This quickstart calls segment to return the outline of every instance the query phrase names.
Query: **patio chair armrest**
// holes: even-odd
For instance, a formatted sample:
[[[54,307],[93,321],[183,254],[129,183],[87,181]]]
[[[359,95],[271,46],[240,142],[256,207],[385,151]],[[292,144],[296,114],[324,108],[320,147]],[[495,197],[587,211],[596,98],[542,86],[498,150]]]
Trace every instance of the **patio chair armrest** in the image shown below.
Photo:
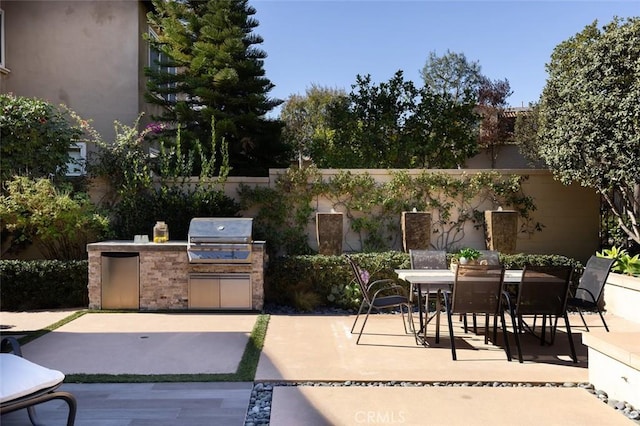
[[[391,290],[395,289],[399,290],[398,294],[403,295],[401,296],[407,297],[405,288],[400,285],[393,285],[391,286],[384,287],[382,288],[377,290],[373,295],[373,299],[377,298],[378,294],[382,292],[387,290]]]
[[[372,289],[373,287],[378,285],[381,284],[391,283],[395,283],[395,280],[391,279],[379,279],[381,280],[376,280],[368,284],[367,285],[367,289],[368,291]],[[391,288],[398,285],[394,285],[393,286],[389,286],[386,288]]]
[[[6,343],[7,344],[11,347],[11,352],[16,355],[22,357],[22,354],[19,342],[18,341],[15,337],[11,336],[7,336],[2,338],[0,342],[0,348],[4,348]]]

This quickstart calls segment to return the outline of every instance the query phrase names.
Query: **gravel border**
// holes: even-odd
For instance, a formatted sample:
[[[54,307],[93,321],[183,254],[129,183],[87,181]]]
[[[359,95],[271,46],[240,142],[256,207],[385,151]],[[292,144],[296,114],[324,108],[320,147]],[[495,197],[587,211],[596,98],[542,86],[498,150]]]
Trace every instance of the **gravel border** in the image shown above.
[[[606,404],[610,406],[629,419],[640,425],[640,411],[624,401],[610,400],[606,392],[595,389],[591,383],[542,383],[502,382],[416,382],[394,381],[361,382],[353,381],[344,381],[342,382],[261,382],[255,383],[251,394],[250,401],[245,420],[244,426],[265,426],[270,424],[271,407],[273,388],[280,386],[311,386],[316,387],[320,386],[333,387],[379,387],[383,386],[390,387],[528,387],[545,387],[568,388],[578,387],[584,389]]]

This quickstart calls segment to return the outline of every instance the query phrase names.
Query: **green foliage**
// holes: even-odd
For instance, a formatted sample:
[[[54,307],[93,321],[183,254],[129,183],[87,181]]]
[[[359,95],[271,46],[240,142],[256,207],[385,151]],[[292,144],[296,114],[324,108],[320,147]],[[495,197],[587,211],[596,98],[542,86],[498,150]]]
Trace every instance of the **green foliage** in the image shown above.
[[[211,139],[211,129],[204,125],[215,118],[215,131],[228,142],[229,163],[234,174],[247,176],[266,175],[269,167],[281,167],[288,164],[290,153],[280,141],[281,122],[264,118],[266,114],[283,101],[267,96],[274,85],[266,78],[262,63],[267,54],[257,47],[264,40],[253,32],[259,24],[253,17],[257,11],[245,0],[167,1],[153,0],[153,11],[148,14],[148,21],[159,37],[146,37],[155,50],[162,53],[161,63],[153,64],[145,70],[148,80],[146,100],[162,107],[162,115],[155,118],[165,123],[181,123],[186,151],[194,150],[192,143],[197,140],[204,142]],[[204,145],[207,157],[222,156],[221,152],[211,151],[209,145]],[[175,137],[175,129],[166,128],[166,133]]]
[[[82,127],[85,123],[76,116],[62,106],[58,108],[46,101],[34,98],[18,97],[11,94],[0,94],[0,168],[0,178],[3,182],[18,175],[36,178],[55,176],[62,177],[67,173],[67,163],[71,162],[68,152],[70,147],[73,143],[81,141],[83,133]]]
[[[139,117],[131,127],[117,121],[114,123],[115,137],[113,143],[106,143],[99,139],[97,143],[97,150],[89,155],[87,171],[90,175],[104,177],[115,192],[109,198],[109,204],[114,204],[118,197],[135,195],[151,187],[153,172],[144,142],[145,137],[149,131],[138,132]]]
[[[86,244],[100,239],[107,234],[109,222],[107,218],[99,213],[85,193],[74,193],[66,189],[57,189],[49,179],[32,180],[26,177],[17,177],[7,183],[6,195],[0,196],[0,223],[3,233],[7,232],[14,245],[29,241],[36,244],[44,256],[49,259],[70,260],[86,258]]]
[[[614,246],[609,249],[603,249],[602,252],[596,252],[597,256],[610,259],[614,259],[617,261],[613,264],[612,271],[623,274],[634,276],[640,276],[640,255],[631,256],[625,249]]]
[[[222,191],[200,187],[193,191],[186,191],[180,188],[163,186],[158,189],[151,188],[136,195],[123,197],[113,208],[113,228],[116,237],[120,239],[132,239],[134,235],[143,234],[152,235],[153,227],[156,221],[161,220],[166,221],[170,234],[170,240],[187,240],[189,221],[195,217],[233,217],[238,216],[239,204],[225,195]]]
[[[300,255],[296,256],[279,257],[271,260],[265,272],[265,302],[281,305],[296,307],[297,301],[295,295],[302,289],[309,293],[313,292],[321,297],[314,308],[325,306],[335,307],[343,309],[357,309],[361,302],[361,292],[355,280],[350,266],[343,256]],[[354,254],[353,257],[362,267],[370,272],[372,279],[398,278],[393,270],[402,267],[409,267],[408,254],[400,252],[388,252],[371,254]]]
[[[460,259],[460,258],[464,258],[468,260],[477,260],[480,256],[481,254],[479,250],[472,248],[462,248],[457,254],[457,258]]]
[[[309,153],[317,167],[338,168],[413,168],[417,167],[440,168],[453,168],[463,163],[465,159],[477,152],[477,132],[478,116],[473,112],[474,102],[457,103],[446,97],[416,88],[411,81],[404,81],[403,71],[397,71],[389,81],[374,86],[369,75],[356,77],[356,83],[348,96],[338,98],[329,105],[327,126],[330,132],[319,126],[315,129],[328,137],[314,139]]]
[[[529,164],[535,167],[540,167],[541,159],[538,150],[538,139],[539,103],[529,104],[529,111],[517,114],[514,129],[514,139],[518,146],[520,154],[527,160]]]
[[[432,243],[435,248],[451,250],[462,241],[465,235],[465,224],[471,224],[480,231],[484,225],[484,212],[488,204],[492,210],[500,206],[518,211],[521,224],[520,232],[531,233],[542,229],[542,225],[534,221],[531,213],[536,208],[532,198],[522,192],[522,183],[525,177],[517,176],[503,176],[495,171],[457,177],[448,174],[425,171],[412,178],[406,171],[393,172],[391,182],[377,183],[368,173],[355,175],[348,171],[341,171],[324,182],[316,168],[301,169],[289,169],[280,176],[274,188],[254,188],[242,187],[239,193],[243,210],[257,208],[256,224],[260,237],[266,239],[272,254],[310,254],[307,242],[306,228],[314,212],[313,199],[321,196],[329,199],[334,209],[344,213],[350,224],[351,230],[358,235],[363,251],[384,251],[394,246],[395,239],[399,235],[401,213],[415,208],[432,213]]]
[[[285,126],[283,130],[283,141],[292,147],[298,156],[298,164],[300,168],[305,158],[311,156],[313,151],[317,153],[312,157],[322,158],[322,150],[314,147],[317,145],[325,147],[331,144],[332,136],[335,132],[329,125],[329,112],[332,104],[343,102],[347,94],[342,90],[313,85],[306,90],[305,96],[297,95],[291,95],[282,106],[280,117]]]
[[[100,150],[90,160],[88,171],[93,175],[105,178],[114,192],[104,201],[113,216],[113,229],[116,238],[131,239],[133,235],[142,234],[151,235],[155,221],[164,220],[170,228],[170,238],[176,240],[187,240],[189,221],[194,217],[219,216],[233,217],[238,215],[240,205],[217,188],[225,181],[229,165],[224,154],[220,166],[216,168],[215,157],[208,157],[197,140],[194,145],[194,150],[185,152],[179,125],[176,140],[172,143],[161,139],[159,155],[154,159],[146,153],[146,138],[152,135],[154,127],[148,127],[141,131],[136,130],[140,116],[132,128],[115,122],[116,136],[113,144],[100,143]],[[185,181],[193,172],[194,159],[197,154],[202,165],[200,178],[195,185],[190,185]],[[211,133],[211,146],[220,145],[223,153],[225,152],[225,140],[217,141],[216,132]],[[222,173],[216,178],[212,178],[214,168]]]
[[[241,185],[238,192],[242,209],[247,210],[255,206],[259,208],[254,218],[255,237],[266,241],[268,250],[273,254],[291,253],[302,254],[310,254],[311,250],[307,242],[306,227],[310,220],[314,211],[312,207],[312,200],[318,193],[316,187],[322,179],[316,168],[297,169],[291,168],[284,174],[277,177],[273,188],[249,187],[245,185]]]
[[[349,264],[343,256],[303,255],[277,257],[270,261],[265,272],[265,303],[295,307],[301,310],[323,307],[357,310],[361,302],[361,294]],[[396,251],[373,253],[355,253],[350,256],[364,269],[370,272],[372,280],[383,279],[394,279],[399,284],[408,289],[408,283],[398,279],[395,269],[407,269],[411,266],[408,253]],[[575,260],[564,256],[528,254],[501,254],[500,259],[506,269],[522,269],[527,265],[567,265],[576,269],[572,284],[576,286],[583,266]],[[313,294],[314,303],[297,306],[300,301],[295,295],[301,293],[301,288],[305,293]],[[447,253],[448,259],[454,258],[455,254]]]
[[[421,72],[421,76],[428,92],[451,98],[455,102],[461,103],[466,101],[470,98],[475,98],[483,77],[481,73],[481,67],[477,61],[469,62],[464,54],[452,52],[448,51],[442,56],[438,57],[435,51],[430,52],[425,64]]]
[[[637,74],[640,61],[640,18],[630,18],[624,21],[617,18],[599,29],[596,22],[585,27],[583,31],[561,43],[555,48],[547,68],[549,76],[541,98],[538,137],[538,152],[560,181],[566,184],[576,182],[599,191],[621,228],[636,242],[640,243],[640,151],[640,133],[638,129],[638,118],[640,114],[640,79]]]
[[[54,260],[32,261],[0,260],[0,280],[3,284],[0,288],[0,295],[3,310],[12,311],[85,307],[88,305],[88,292],[87,288],[88,272],[88,261],[62,261]]]

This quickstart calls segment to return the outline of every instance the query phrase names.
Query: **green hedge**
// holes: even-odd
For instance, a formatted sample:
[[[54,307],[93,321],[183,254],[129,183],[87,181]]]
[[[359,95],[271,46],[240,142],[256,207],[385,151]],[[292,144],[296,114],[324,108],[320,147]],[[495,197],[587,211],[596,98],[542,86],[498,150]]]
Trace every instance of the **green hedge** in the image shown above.
[[[39,260],[32,261],[0,260],[0,301],[1,309],[7,311],[86,307],[88,306],[88,264],[87,260],[77,261]]]
[[[302,255],[281,257],[271,260],[265,274],[265,302],[269,304],[289,306],[301,311],[309,311],[323,307],[347,309],[358,309],[360,301],[360,293],[353,278],[353,274],[344,256]],[[359,253],[351,255],[353,259],[372,274],[372,279],[397,279],[394,269],[405,269],[411,267],[408,253],[393,251],[376,253]],[[526,265],[570,265],[577,269],[573,280],[575,286],[582,271],[582,265],[573,259],[557,255],[540,255],[520,254],[508,255],[500,254],[500,260],[507,269],[522,269]],[[403,280],[397,280],[401,285],[408,285]],[[448,254],[449,262],[452,254]]]
[[[358,309],[361,294],[353,278],[353,274],[344,256],[301,255],[281,257],[271,260],[265,272],[265,303],[289,306],[301,311],[309,311],[323,307],[346,309]],[[0,308],[10,311],[84,307],[88,306],[87,282],[88,278],[88,261],[62,261],[50,260],[32,261],[0,260]],[[372,279],[397,279],[394,269],[405,269],[411,267],[408,253],[393,251],[376,253],[358,253],[351,255],[358,263],[372,274]],[[566,256],[514,254],[499,256],[506,269],[520,269],[527,265],[570,265],[576,268],[574,286],[582,271],[582,264]],[[399,284],[406,285],[404,281],[398,280]]]

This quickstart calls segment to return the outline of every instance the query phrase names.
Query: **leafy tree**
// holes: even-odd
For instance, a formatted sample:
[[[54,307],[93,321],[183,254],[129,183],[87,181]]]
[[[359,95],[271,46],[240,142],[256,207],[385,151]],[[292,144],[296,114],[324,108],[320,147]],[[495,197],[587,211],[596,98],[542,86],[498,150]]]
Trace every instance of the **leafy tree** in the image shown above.
[[[512,93],[508,80],[492,80],[482,75],[478,90],[478,108],[479,113],[482,117],[482,121],[479,139],[479,146],[486,148],[491,159],[491,165],[495,168],[495,162],[501,145],[510,138],[508,123],[502,116],[507,106],[507,99]]]
[[[538,137],[539,107],[539,103],[534,103],[529,105],[529,110],[525,113],[519,113],[516,117],[514,132],[514,140],[517,142],[520,154],[532,165],[539,166],[541,160],[538,151]]]
[[[421,71],[421,75],[426,89],[429,92],[443,96],[450,96],[454,102],[462,103],[467,101],[471,98],[475,99],[477,94],[478,88],[483,80],[481,72],[481,67],[477,61],[469,62],[463,53],[457,53],[447,50],[445,55],[438,57],[435,51],[430,52],[424,67]]]
[[[621,227],[633,241],[640,244],[640,102],[640,18],[630,18],[625,21],[616,18],[601,29],[597,28],[597,21],[587,26],[579,33],[558,45],[554,50],[547,68],[549,76],[541,98],[538,135],[539,153],[560,181],[566,184],[574,182],[596,189],[602,196]]]
[[[280,119],[284,122],[283,137],[285,142],[294,148],[298,155],[298,162],[301,167],[305,157],[311,156],[312,151],[321,151],[314,146],[326,147],[332,139],[333,130],[328,125],[330,107],[334,103],[339,103],[347,96],[343,90],[319,86],[314,84],[306,90],[305,95],[292,95],[285,101],[280,114]]]
[[[151,46],[162,54],[157,64],[147,68],[148,83],[146,97],[148,101],[163,107],[163,114],[155,119],[165,122],[181,124],[185,146],[197,138],[207,150],[211,135],[210,124],[215,117],[215,133],[228,143],[231,174],[265,175],[270,167],[287,166],[290,153],[280,141],[282,124],[278,121],[266,119],[264,115],[283,102],[267,95],[274,85],[266,78],[263,63],[266,53],[256,47],[264,40],[252,32],[260,24],[252,17],[257,11],[244,0],[191,0],[175,1],[153,0],[154,10],[148,14],[149,24],[158,31],[157,38],[148,36]]]
[[[418,88],[410,81],[404,81],[403,71],[397,71],[389,81],[374,86],[369,75],[357,77],[357,82],[348,96],[330,106],[329,125],[334,133],[325,146],[315,143],[312,158],[319,167],[402,168],[422,167],[439,168],[456,167],[476,151],[476,127],[477,117],[473,111],[474,103],[453,103],[450,97],[432,93]]]
[[[507,99],[512,93],[508,79],[494,81],[481,73],[481,67],[477,61],[470,62],[463,53],[455,53],[448,50],[441,58],[431,51],[421,74],[427,91],[447,97],[460,104],[475,102],[477,106],[476,110],[481,121],[478,142],[479,146],[486,149],[491,159],[492,166],[494,167],[500,145],[504,143],[509,137],[506,120],[500,119],[507,105]]]
[[[0,177],[3,182],[14,176],[29,176],[35,178],[54,176],[62,177],[66,174],[68,162],[72,161],[69,155],[69,148],[71,144],[80,141],[83,133],[80,121],[76,115],[65,109],[56,107],[46,101],[34,98],[18,97],[11,94],[0,94]]]
[[[405,81],[402,71],[398,71],[389,81],[376,85],[372,84],[370,75],[356,77],[356,84],[346,100],[331,107],[330,122],[335,134],[332,146],[325,147],[330,151],[332,147],[335,151],[330,164],[317,164],[322,167],[356,167],[371,168],[400,167],[407,162],[412,150],[410,146],[414,141],[409,138],[409,130],[405,126],[408,117],[414,114],[418,92],[411,81]]]

